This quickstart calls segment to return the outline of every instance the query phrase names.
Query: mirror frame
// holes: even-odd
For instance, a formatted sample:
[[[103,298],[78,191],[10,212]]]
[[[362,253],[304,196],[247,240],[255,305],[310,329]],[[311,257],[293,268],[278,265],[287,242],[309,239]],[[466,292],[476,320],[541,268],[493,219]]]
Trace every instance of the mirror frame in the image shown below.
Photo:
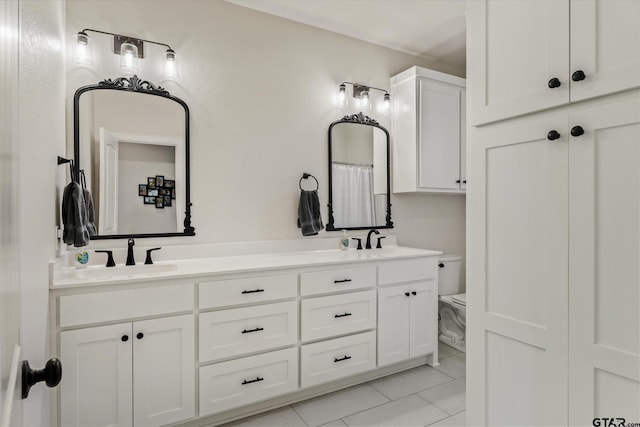
[[[114,90],[134,92],[166,98],[178,103],[184,108],[185,114],[185,157],[186,161],[185,170],[185,207],[184,232],[128,234],[104,235],[91,236],[91,240],[136,238],[167,237],[190,236],[195,236],[195,229],[191,224],[190,177],[190,150],[189,145],[190,137],[189,109],[187,104],[181,99],[172,95],[163,88],[145,80],[141,80],[136,74],[131,77],[120,77],[113,80],[106,79],[96,84],[84,86],[76,90],[73,101],[74,121],[74,171],[78,177],[81,169],[80,160],[80,98],[82,94],[95,90]]]
[[[355,230],[382,229],[393,228],[393,223],[391,220],[391,203],[390,199],[391,195],[390,186],[390,135],[387,129],[382,126],[375,120],[361,113],[345,116],[339,120],[332,122],[329,127],[328,134],[328,180],[329,188],[328,201],[329,221],[326,227],[326,231]],[[386,158],[387,178],[386,176],[387,192],[386,225],[382,226],[343,227],[336,228],[334,224],[334,220],[332,198],[332,129],[336,124],[349,123],[365,125],[375,127],[381,129],[386,135]]]

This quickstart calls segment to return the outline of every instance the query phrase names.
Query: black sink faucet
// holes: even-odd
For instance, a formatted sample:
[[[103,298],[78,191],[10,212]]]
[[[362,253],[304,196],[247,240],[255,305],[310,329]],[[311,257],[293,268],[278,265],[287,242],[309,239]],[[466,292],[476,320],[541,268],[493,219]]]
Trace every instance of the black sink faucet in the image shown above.
[[[372,248],[371,243],[371,236],[374,232],[377,236],[379,233],[379,231],[375,229],[371,229],[368,233],[366,242],[365,249],[370,249]]]
[[[134,256],[133,247],[135,243],[133,238],[129,238],[128,241],[128,248],[126,264],[127,266],[131,265],[135,265],[135,261]]]

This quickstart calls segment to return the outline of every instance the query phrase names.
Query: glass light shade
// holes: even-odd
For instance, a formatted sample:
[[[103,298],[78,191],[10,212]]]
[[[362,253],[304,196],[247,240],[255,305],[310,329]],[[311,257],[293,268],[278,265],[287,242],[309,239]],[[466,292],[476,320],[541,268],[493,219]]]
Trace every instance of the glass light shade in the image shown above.
[[[165,77],[170,78],[177,78],[178,76],[177,58],[176,53],[172,49],[168,49],[165,53],[164,69],[164,73]]]
[[[389,114],[391,107],[390,100],[390,96],[388,93],[384,93],[383,101],[378,104],[378,111],[380,114],[387,115]]]
[[[135,45],[126,42],[121,44],[121,55],[120,66],[123,71],[129,73],[133,73],[137,72],[138,68],[138,49]]]
[[[339,92],[336,94],[335,103],[337,107],[342,108],[346,108],[348,105],[348,99],[346,91],[346,86],[342,83],[339,88]]]
[[[360,103],[360,108],[363,112],[367,112],[371,111],[371,103],[368,91],[362,91],[360,95],[361,96]]]
[[[89,65],[93,63],[91,46],[89,36],[83,32],[79,32],[76,36],[76,44],[74,50],[74,62],[85,65]]]

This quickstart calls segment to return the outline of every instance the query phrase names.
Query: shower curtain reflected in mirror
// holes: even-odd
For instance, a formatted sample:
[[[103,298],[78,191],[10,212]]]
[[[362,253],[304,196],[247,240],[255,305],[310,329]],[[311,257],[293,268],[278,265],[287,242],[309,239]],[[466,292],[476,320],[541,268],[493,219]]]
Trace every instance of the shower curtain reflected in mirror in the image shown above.
[[[384,214],[386,207],[386,194],[374,195],[373,167],[369,165],[352,165],[332,162],[334,219],[336,225],[342,227],[373,227],[384,223]]]

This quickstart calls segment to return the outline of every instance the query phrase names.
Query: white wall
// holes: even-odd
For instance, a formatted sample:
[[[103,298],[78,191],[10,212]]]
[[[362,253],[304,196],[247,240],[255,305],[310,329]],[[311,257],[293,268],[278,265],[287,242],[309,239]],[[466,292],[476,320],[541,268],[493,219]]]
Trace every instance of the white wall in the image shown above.
[[[64,3],[60,1],[21,0],[20,5],[20,23],[21,27],[19,64],[20,72],[18,92],[19,112],[19,214],[21,317],[21,343],[23,347],[23,358],[28,359],[32,368],[41,369],[50,356],[48,345],[49,330],[48,317],[48,262],[56,257],[55,225],[58,219],[58,210],[61,194],[56,184],[62,182],[66,168],[57,166],[56,155],[64,155],[64,141],[65,133],[64,110],[65,82],[63,46]],[[23,402],[23,426],[49,426],[49,401],[50,391],[42,383],[32,388],[28,399]]]
[[[240,7],[220,0],[97,1],[93,0],[67,0],[67,36],[71,39],[76,32],[87,27],[169,43],[180,56],[181,78],[176,81],[163,81],[161,64],[162,48],[145,45],[147,58],[141,61],[140,77],[156,82],[189,104],[191,112],[191,145],[193,221],[198,236],[171,240],[161,243],[218,242],[302,238],[296,226],[298,181],[303,171],[318,177],[322,206],[327,204],[327,130],[330,123],[344,114],[333,106],[333,98],[342,80],[353,81],[388,89],[391,76],[416,64],[463,77],[464,71],[333,33]],[[438,249],[464,254],[464,197],[399,195],[392,197],[392,212],[399,244]],[[89,70],[68,62],[68,109],[74,92],[80,86],[119,76],[118,57],[110,52],[108,36],[92,35],[93,41],[104,46],[102,50],[94,50],[94,65]],[[390,129],[388,118],[376,117],[382,125]],[[146,18],[152,9],[153,20]]]

